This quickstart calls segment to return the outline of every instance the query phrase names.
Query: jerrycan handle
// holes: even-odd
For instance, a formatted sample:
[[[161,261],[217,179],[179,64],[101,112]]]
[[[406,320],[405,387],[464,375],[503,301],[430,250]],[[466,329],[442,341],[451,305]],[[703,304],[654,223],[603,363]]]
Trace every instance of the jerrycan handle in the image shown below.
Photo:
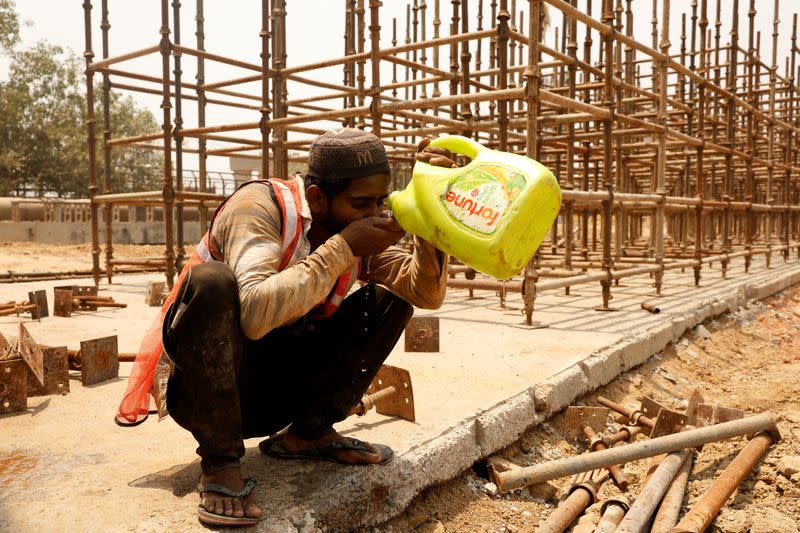
[[[469,138],[458,135],[446,135],[435,139],[430,142],[429,146],[447,149],[452,152],[466,156],[473,160],[478,156],[478,154],[487,149],[483,145]]]

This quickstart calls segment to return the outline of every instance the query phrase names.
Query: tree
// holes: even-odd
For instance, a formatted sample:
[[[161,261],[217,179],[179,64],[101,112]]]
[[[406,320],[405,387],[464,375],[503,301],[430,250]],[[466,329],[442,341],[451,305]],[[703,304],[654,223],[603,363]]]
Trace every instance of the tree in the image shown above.
[[[13,50],[19,41],[19,26],[18,17],[15,8],[15,4],[13,0],[0,0],[0,52]]]
[[[38,195],[53,193],[63,197],[88,197],[88,151],[86,139],[84,83],[80,58],[60,47],[41,42],[29,49],[13,52],[8,81],[0,85],[0,196],[33,189]],[[161,163],[160,153],[148,150],[115,148],[111,153],[111,189],[116,192],[158,188]],[[110,97],[111,128],[115,137],[155,132],[158,127],[151,113],[137,107],[130,97],[124,97],[112,91]],[[98,184],[103,191],[102,126],[101,86],[95,86],[96,147]]]

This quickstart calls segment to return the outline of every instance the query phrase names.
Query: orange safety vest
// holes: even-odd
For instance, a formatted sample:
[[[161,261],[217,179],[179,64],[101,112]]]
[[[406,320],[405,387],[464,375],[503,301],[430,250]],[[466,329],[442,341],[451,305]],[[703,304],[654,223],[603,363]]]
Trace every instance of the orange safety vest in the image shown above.
[[[234,194],[246,186],[256,183],[272,185],[277,202],[282,214],[282,256],[277,271],[283,270],[301,259],[298,244],[304,228],[301,213],[301,192],[297,180],[268,179],[248,181],[233,192],[216,210],[209,226],[193,254],[182,270],[172,289],[166,298],[157,317],[143,339],[132,369],[126,390],[115,417],[117,424],[124,426],[138,425],[148,417],[150,402],[149,394],[154,384],[156,369],[164,351],[162,340],[162,329],[165,316],[170,306],[175,300],[182,284],[189,271],[196,265],[215,260],[222,261],[223,257],[211,235],[214,220]],[[357,257],[353,268],[339,277],[329,295],[308,314],[312,319],[323,319],[330,317],[337,309],[357,279],[361,268],[361,258]]]

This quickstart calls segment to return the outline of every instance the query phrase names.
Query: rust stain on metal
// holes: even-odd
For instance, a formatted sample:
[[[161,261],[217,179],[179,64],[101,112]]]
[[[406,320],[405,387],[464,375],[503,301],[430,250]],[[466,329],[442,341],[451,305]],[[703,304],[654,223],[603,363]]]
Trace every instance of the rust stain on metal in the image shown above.
[[[20,358],[0,361],[0,414],[22,411],[27,410],[27,396],[28,368],[26,363]]]
[[[412,317],[409,321],[405,329],[405,351],[410,352],[439,352],[439,317]]]
[[[707,404],[699,404],[697,407],[697,426],[703,426],[712,425],[724,422],[741,419],[744,417],[744,411],[741,409],[725,407]]]
[[[415,421],[415,410],[412,384],[409,372],[401,368],[389,365],[383,365],[367,391],[367,396],[379,396],[373,400],[376,412],[388,416],[397,416],[409,421]],[[390,388],[394,389],[391,394],[380,395],[381,392]]]
[[[70,390],[69,382],[68,359],[68,352],[66,347],[42,347],[44,374],[44,383],[40,384],[35,380],[33,375],[29,373],[28,378],[28,397],[61,394],[67,394]]]
[[[570,440],[584,440],[585,435],[584,429],[587,425],[596,433],[603,433],[608,419],[609,409],[604,407],[570,406],[565,410],[562,424],[561,433],[566,438]]]
[[[54,316],[61,317],[71,317],[72,311],[72,302],[73,294],[71,288],[62,288],[56,287],[54,290]]]
[[[32,318],[38,320],[49,316],[49,312],[46,294],[46,290],[40,290],[36,291],[30,291],[28,294],[30,304],[37,306],[31,313]]]
[[[102,338],[80,342],[80,359],[82,384],[86,386],[117,378],[119,369],[118,348],[117,339],[116,335]]]
[[[42,386],[44,383],[44,367],[42,350],[36,343],[24,325],[20,322],[19,326],[18,349],[21,356],[28,366],[33,374]]]

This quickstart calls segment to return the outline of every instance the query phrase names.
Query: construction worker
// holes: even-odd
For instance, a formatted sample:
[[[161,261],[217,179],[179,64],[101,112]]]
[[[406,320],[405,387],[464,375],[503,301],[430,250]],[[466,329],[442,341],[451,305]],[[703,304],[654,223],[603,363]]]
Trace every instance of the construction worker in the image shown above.
[[[263,453],[285,458],[330,460],[353,465],[386,463],[394,455],[390,447],[341,436],[332,425],[346,418],[367,389],[412,315],[414,306],[433,310],[441,305],[446,290],[447,256],[416,236],[412,253],[394,246],[405,233],[383,209],[391,176],[385,147],[375,135],[356,129],[343,128],[325,133],[310,144],[306,180],[263,180],[245,183],[216,211],[209,229],[164,306],[159,327],[167,359],[161,357],[161,345],[145,342],[139,358],[117,417],[118,424],[133,425],[147,417],[149,387],[155,382],[154,390],[176,422],[195,436],[201,461],[199,520],[207,525],[254,525],[263,513],[254,502],[255,479],[243,477],[239,462],[245,451],[242,439],[271,435],[288,426],[280,438],[267,439],[259,447]],[[419,159],[446,167],[454,166],[450,152],[428,147],[424,139],[417,155]],[[351,291],[356,280],[365,283],[357,290]]]

